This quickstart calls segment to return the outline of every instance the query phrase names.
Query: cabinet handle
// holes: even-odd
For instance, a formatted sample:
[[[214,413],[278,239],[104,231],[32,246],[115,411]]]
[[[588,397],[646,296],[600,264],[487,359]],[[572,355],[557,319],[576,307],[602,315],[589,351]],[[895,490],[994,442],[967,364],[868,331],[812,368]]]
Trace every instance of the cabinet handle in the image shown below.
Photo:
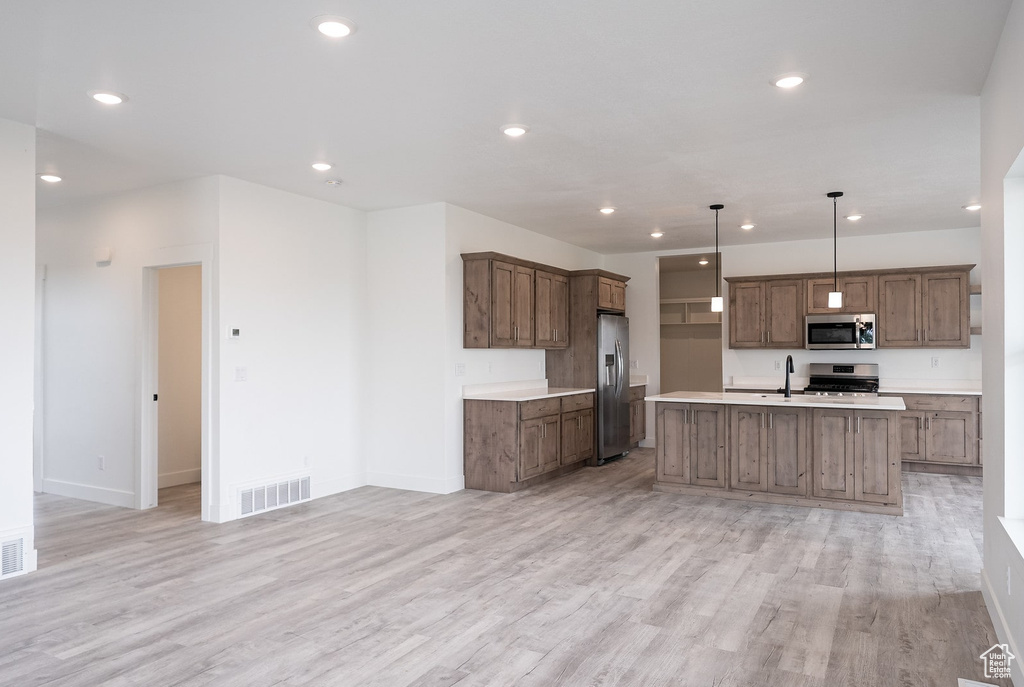
[[[916,340],[919,341],[921,340],[921,330],[919,329],[917,330],[916,331]]]
[[[859,416],[857,417],[856,430],[857,434],[860,434],[861,430],[861,417]]]
[[[773,413],[769,413],[769,429],[773,429]]]
[[[771,342],[770,331],[769,329],[767,332],[767,343],[769,346]]]
[[[687,424],[688,424],[688,410],[684,408],[684,425]]]
[[[848,416],[848,427],[847,431],[849,434],[852,430],[852,416]]]
[[[925,427],[930,430],[930,422],[931,418],[929,417],[928,416],[925,420]]]
[[[542,424],[542,437],[540,438],[546,438],[546,424]]]
[[[917,419],[918,419],[918,426],[919,430],[923,428],[923,418],[919,416]]]

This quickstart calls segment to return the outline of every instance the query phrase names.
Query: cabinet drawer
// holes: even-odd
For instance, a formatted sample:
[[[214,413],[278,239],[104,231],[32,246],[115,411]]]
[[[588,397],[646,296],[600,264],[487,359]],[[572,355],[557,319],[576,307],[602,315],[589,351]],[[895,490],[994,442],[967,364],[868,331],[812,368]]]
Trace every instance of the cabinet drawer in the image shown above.
[[[566,413],[581,409],[590,408],[594,407],[594,395],[590,393],[561,397],[561,412]]]
[[[629,397],[630,401],[638,401],[643,399],[646,394],[646,386],[635,386],[630,388],[630,393]]]
[[[520,419],[525,420],[559,414],[561,406],[560,398],[555,398],[543,399],[521,402],[519,403]]]
[[[886,394],[884,396],[898,396],[903,398],[908,411],[945,411],[978,412],[978,397],[972,396],[932,395]]]

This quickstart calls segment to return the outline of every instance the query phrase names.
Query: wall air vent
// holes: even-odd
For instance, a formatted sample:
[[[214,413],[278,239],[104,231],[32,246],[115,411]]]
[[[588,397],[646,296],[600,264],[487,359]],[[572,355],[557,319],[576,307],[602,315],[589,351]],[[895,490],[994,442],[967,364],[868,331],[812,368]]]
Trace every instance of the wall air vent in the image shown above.
[[[243,517],[279,508],[299,502],[311,500],[310,477],[306,476],[285,481],[241,489],[239,494],[240,514]]]
[[[3,542],[0,546],[0,578],[20,573],[24,571],[24,540],[20,538],[11,541]]]

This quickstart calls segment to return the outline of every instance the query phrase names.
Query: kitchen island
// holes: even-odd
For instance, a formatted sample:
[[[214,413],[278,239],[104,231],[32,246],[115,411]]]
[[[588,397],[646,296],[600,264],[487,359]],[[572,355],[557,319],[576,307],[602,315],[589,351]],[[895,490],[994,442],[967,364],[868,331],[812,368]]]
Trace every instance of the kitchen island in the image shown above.
[[[900,476],[899,413],[906,407],[901,397],[783,396],[779,394],[690,392],[682,391],[644,398],[656,405],[656,491],[679,493],[897,515],[903,515]]]

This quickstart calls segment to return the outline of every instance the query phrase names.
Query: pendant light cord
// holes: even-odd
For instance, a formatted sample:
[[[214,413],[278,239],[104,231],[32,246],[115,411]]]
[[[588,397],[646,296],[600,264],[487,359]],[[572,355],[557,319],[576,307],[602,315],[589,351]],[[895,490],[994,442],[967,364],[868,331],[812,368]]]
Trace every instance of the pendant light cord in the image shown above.
[[[716,209],[716,249],[715,253],[716,261],[716,297],[720,297],[720,267],[719,244],[719,210]]]
[[[838,197],[833,197],[834,207],[834,291],[838,291],[837,280],[837,203]]]

